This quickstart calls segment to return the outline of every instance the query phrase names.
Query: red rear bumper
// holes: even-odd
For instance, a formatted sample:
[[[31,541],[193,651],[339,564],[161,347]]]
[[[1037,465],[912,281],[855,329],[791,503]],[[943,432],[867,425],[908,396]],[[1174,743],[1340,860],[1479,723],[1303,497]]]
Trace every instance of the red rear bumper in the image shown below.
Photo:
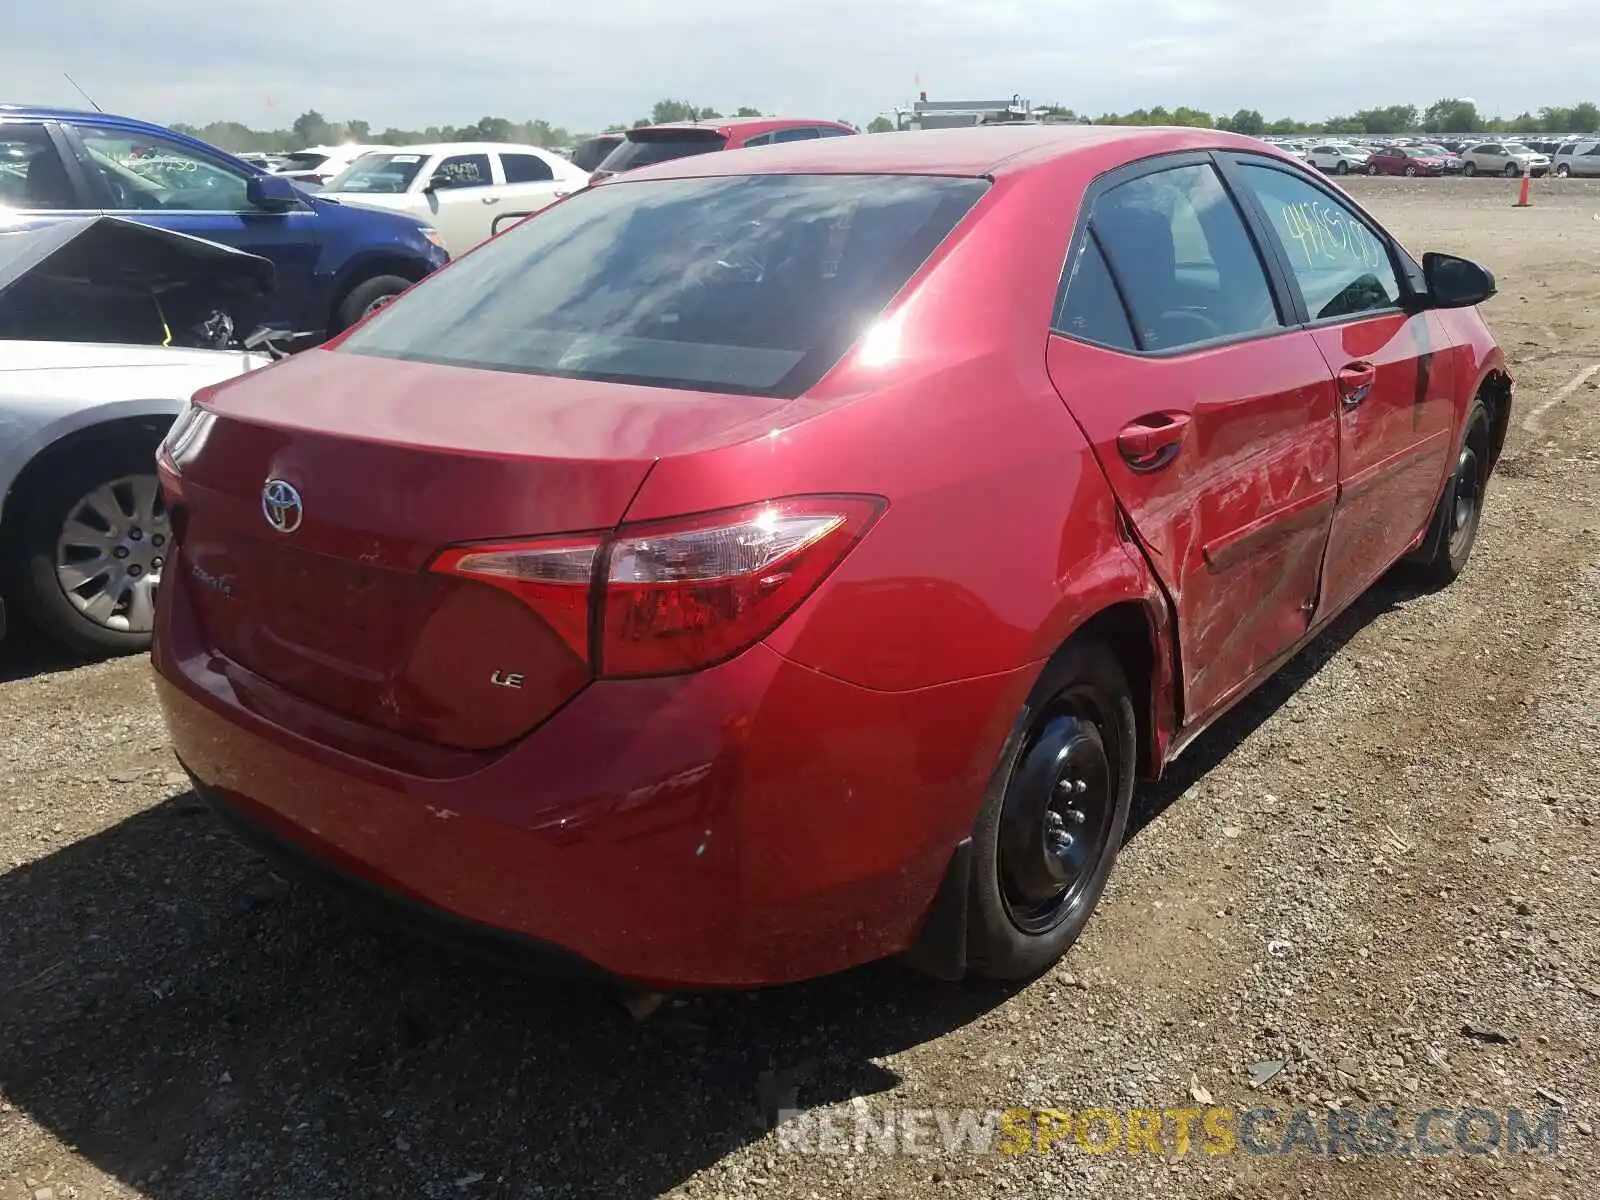
[[[198,644],[182,587],[164,589],[154,654],[160,696],[179,757],[207,791],[251,824],[326,865],[442,914],[555,946],[619,977],[668,986],[737,986],[785,982],[824,974],[900,951],[913,941],[957,841],[965,836],[1032,670],[907,693],[872,693],[796,665],[762,645],[712,670],[675,678],[592,684],[533,734],[502,753],[441,778],[350,754],[292,731],[338,720],[249,676]]]

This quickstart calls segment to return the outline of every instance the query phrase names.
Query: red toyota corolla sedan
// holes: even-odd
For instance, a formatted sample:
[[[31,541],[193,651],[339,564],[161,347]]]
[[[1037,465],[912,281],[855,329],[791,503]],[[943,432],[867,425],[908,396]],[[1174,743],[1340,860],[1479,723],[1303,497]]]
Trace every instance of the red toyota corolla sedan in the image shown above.
[[[581,192],[459,260],[334,342],[201,395],[160,452],[177,545],[161,587],[154,658],[172,738],[198,789],[249,832],[454,930],[551,948],[612,975],[659,986],[754,985],[801,979],[898,953],[935,974],[1029,977],[1065,952],[1097,903],[1122,840],[1133,791],[1401,560],[1440,585],[1464,568],[1510,412],[1512,382],[1475,304],[1494,293],[1487,271],[1446,254],[1413,259],[1346,195],[1258,141],[1216,132],[1037,126],[853,137],[681,159]]]

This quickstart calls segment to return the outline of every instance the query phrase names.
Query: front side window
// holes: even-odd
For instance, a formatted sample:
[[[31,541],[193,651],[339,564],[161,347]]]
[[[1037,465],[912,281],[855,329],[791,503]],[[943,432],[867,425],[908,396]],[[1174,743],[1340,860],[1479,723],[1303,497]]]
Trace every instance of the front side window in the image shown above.
[[[434,189],[439,190],[491,186],[493,181],[488,154],[462,154],[444,157],[434,169],[431,179]]]
[[[53,141],[42,124],[0,124],[0,209],[35,210],[57,210],[78,208],[82,205],[71,179]]]
[[[89,169],[99,177],[110,194],[113,208],[126,210],[197,211],[241,211],[249,208],[246,174],[165,137],[148,133],[80,126],[76,130],[89,158]]]
[[[553,168],[541,157],[532,154],[500,153],[506,184],[549,182],[555,178]]]
[[[570,378],[780,397],[799,396],[835,364],[988,188],[984,179],[875,175],[760,175],[660,180],[589,189],[495,237],[417,290],[376,313],[338,348],[343,352]]]
[[[1326,320],[1396,308],[1401,294],[1399,279],[1386,242],[1349,209],[1307,181],[1271,167],[1243,164],[1242,173],[1287,253],[1289,264],[1312,320]]]
[[[350,166],[330,180],[326,187],[328,192],[359,192],[389,194],[405,193],[419,173],[426,159],[424,154],[399,152],[395,153],[369,152],[358,157]]]
[[[1262,264],[1239,213],[1211,165],[1178,167],[1139,177],[1110,189],[1095,201],[1090,221],[1130,308],[1141,349],[1168,350],[1195,343],[1274,329],[1281,324]]]

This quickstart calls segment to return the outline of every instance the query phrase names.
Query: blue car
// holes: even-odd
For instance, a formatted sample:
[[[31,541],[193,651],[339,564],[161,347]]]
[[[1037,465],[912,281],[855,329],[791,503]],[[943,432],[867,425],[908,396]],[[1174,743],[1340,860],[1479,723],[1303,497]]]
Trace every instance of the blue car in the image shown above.
[[[0,226],[32,226],[71,216],[106,213],[207,239],[268,258],[276,267],[276,285],[262,312],[249,314],[252,321],[319,335],[334,335],[449,260],[439,236],[431,227],[409,216],[345,205],[301,191],[291,183],[186,135],[152,124],[102,113],[0,105]]]

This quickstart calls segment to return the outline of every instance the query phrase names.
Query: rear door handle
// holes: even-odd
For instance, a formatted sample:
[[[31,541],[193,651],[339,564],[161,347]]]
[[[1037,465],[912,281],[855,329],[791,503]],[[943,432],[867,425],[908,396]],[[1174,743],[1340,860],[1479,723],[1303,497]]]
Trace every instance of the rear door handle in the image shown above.
[[[1376,379],[1377,369],[1371,362],[1359,361],[1348,364],[1339,371],[1337,376],[1342,405],[1349,410],[1360,405],[1370,393]]]
[[[1177,457],[1187,433],[1191,418],[1187,412],[1157,412],[1142,416],[1125,426],[1118,434],[1117,442],[1119,451],[1130,468],[1141,473],[1154,471],[1166,467]]]

